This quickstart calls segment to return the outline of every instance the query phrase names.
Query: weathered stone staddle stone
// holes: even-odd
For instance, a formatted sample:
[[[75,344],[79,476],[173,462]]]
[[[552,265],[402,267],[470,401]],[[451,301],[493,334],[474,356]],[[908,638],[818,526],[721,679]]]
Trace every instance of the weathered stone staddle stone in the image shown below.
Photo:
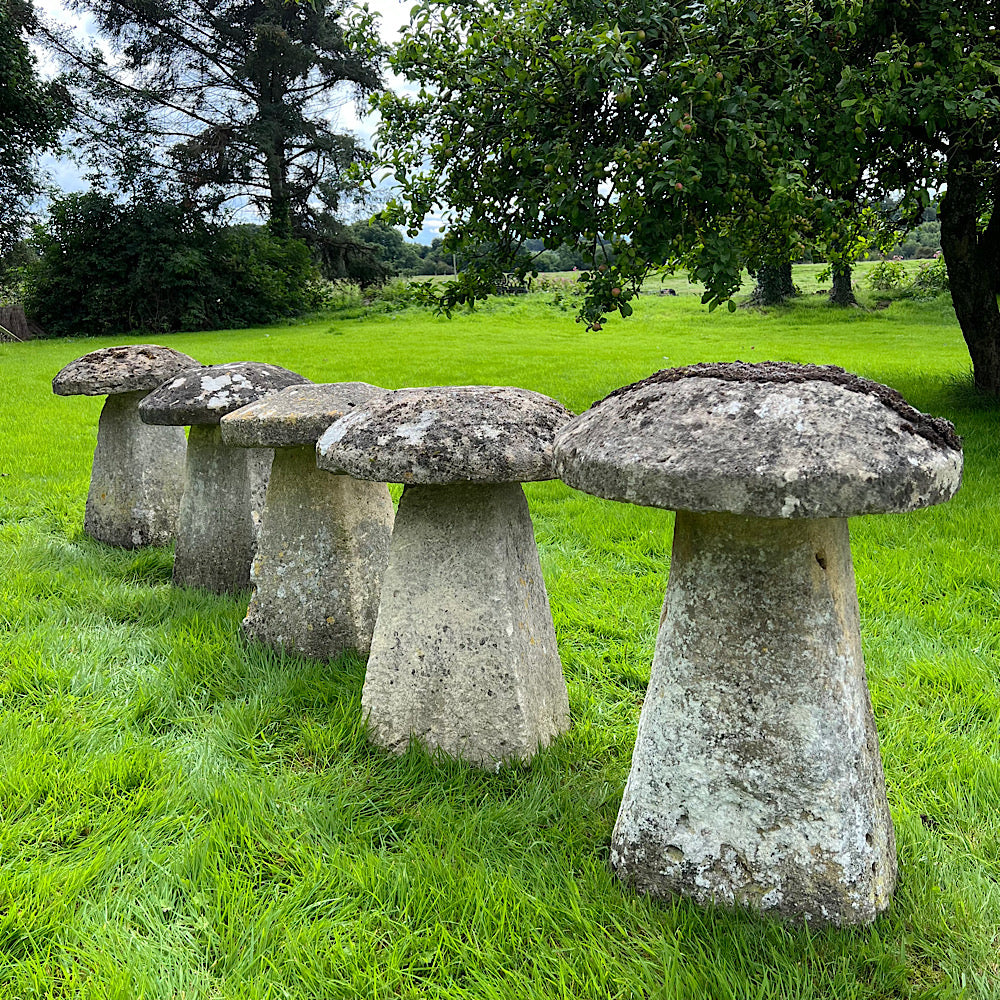
[[[173,349],[149,344],[110,347],[89,353],[68,364],[53,378],[53,392],[60,395],[107,395],[100,417],[83,529],[97,541],[126,548],[167,544],[173,539],[182,490],[186,443],[182,428],[146,426],[138,417],[137,402],[166,379],[180,371],[200,366],[197,360]]]
[[[831,366],[702,364],[666,371],[615,392],[566,426],[556,440],[556,469],[568,484],[605,497],[677,510],[670,573],[647,695],[642,710],[633,761],[612,840],[611,863],[623,880],[654,896],[680,892],[701,901],[748,905],[793,919],[844,924],[871,922],[889,903],[896,879],[895,844],[861,650],[858,608],[846,517],[854,514],[910,510],[948,499],[961,484],[961,448],[951,424],[916,412],[891,390]]]
[[[231,446],[268,447],[275,451],[256,555],[250,568],[253,593],[242,627],[245,633],[257,641],[317,659],[333,658],[349,650],[369,654],[395,513],[386,484],[359,481],[343,475],[332,475],[316,467],[315,441],[328,426],[357,405],[387,390],[358,382],[294,385],[226,415],[221,422],[223,440]]]
[[[270,449],[233,449],[223,443],[218,422],[226,414],[261,397],[307,379],[279,366],[246,361],[199,368],[168,380],[143,399],[138,410],[143,421],[156,425],[190,425],[185,473],[185,485],[178,521],[173,572],[175,585],[198,587],[218,593],[242,591],[250,586],[250,567],[258,540],[255,512],[261,509],[273,454]]]
[[[552,478],[552,441],[556,430],[572,415],[554,400],[522,389],[482,386],[401,389],[357,407],[326,431],[317,444],[319,466],[363,479],[406,483],[398,508],[362,699],[372,736],[381,745],[400,753],[413,741],[480,765],[493,766],[506,759],[527,759],[569,726],[568,699],[528,508],[520,482]]]

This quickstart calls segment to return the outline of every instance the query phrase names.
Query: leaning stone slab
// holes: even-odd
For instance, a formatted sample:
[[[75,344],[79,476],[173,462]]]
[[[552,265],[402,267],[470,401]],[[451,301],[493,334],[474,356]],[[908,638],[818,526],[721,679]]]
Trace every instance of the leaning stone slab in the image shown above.
[[[106,348],[86,354],[67,365],[52,379],[53,392],[60,395],[103,395],[107,397],[100,418],[84,521],[85,532],[102,543],[128,548],[169,543],[174,535],[182,490],[186,443],[183,429],[171,427],[149,427],[138,416],[138,402],[170,376],[187,369],[201,366],[193,357],[160,345],[141,344]]]
[[[376,743],[402,753],[411,741],[490,768],[507,759],[527,759],[569,726],[568,698],[528,508],[520,482],[552,478],[552,439],[571,414],[553,399],[521,389],[484,386],[401,389],[361,405],[330,427],[317,444],[319,466],[361,479],[405,483],[397,514],[361,703]]]
[[[830,366],[704,364],[669,370],[617,391],[565,426],[556,440],[556,469],[568,484],[602,497],[677,510],[669,581],[630,773],[612,840],[611,863],[624,881],[653,896],[681,893],[699,901],[747,905],[790,918],[838,925],[870,922],[888,906],[897,876],[894,835],[865,675],[847,516],[909,510],[946,500],[960,487],[962,448],[950,423],[917,412],[892,390]]]
[[[256,546],[257,530],[254,514],[262,505],[272,458],[270,449],[234,449],[224,444],[218,424],[224,415],[276,390],[308,380],[279,366],[249,362],[237,362],[192,370],[166,381],[142,400],[138,411],[143,422],[162,425],[190,425],[184,487],[178,523],[173,572],[175,585],[198,587],[218,593],[236,592],[249,588],[251,563]]]
[[[354,649],[368,656],[395,514],[386,484],[365,482],[320,470],[316,464],[315,442],[331,424],[353,408],[387,391],[365,383],[345,383],[293,385],[225,415],[221,422],[222,440],[229,446],[275,449],[257,550],[250,572],[254,592],[242,628],[247,635],[265,644],[324,661]]]

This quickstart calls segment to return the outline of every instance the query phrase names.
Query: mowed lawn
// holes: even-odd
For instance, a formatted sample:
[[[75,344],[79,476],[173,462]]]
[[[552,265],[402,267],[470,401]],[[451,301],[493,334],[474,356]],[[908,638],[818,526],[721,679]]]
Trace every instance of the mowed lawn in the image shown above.
[[[0,346],[0,998],[602,998],[873,998],[1000,997],[1000,409],[977,400],[968,388],[968,358],[949,305],[895,301],[888,309],[835,311],[810,294],[788,309],[707,314],[695,295],[644,296],[633,318],[589,333],[541,296],[498,302],[448,321],[417,310],[267,329],[180,335],[160,340],[208,363],[248,359],[282,364],[316,381],[364,380],[385,386],[493,383],[537,389],[580,411],[612,389],[664,367],[711,360],[787,360],[837,364],[896,387],[917,407],[952,419],[965,439],[966,479],[956,499],[935,509],[852,521],[864,645],[898,843],[900,882],[891,910],[868,929],[809,930],[747,913],[635,897],[608,869],[608,845],[630,760],[669,565],[671,514],[598,500],[554,482],[527,486],[570,695],[573,728],[532,762],[487,773],[415,750],[398,759],[368,745],[359,707],[365,665],[359,657],[318,664],[247,646],[237,630],[247,602],[170,587],[170,550],[117,551],[90,541],[81,528],[100,399],[53,397],[50,378],[73,357],[123,340],[65,340]]]

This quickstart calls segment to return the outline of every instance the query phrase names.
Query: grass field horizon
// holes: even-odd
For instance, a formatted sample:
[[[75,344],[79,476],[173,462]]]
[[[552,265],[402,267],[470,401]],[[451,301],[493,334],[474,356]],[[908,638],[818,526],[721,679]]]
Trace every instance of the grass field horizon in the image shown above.
[[[0,740],[0,998],[269,998],[392,997],[469,998],[988,998],[1000,994],[1000,410],[970,391],[968,355],[947,301],[894,301],[887,309],[834,310],[810,290],[817,267],[796,273],[806,295],[789,307],[708,314],[695,295],[642,296],[633,317],[589,332],[542,295],[494,301],[448,320],[417,309],[251,330],[0,344]],[[171,549],[115,551],[81,532],[100,398],[52,396],[50,379],[67,361],[96,348],[151,339],[210,363],[251,359],[282,364],[316,381],[361,380],[384,386],[499,383],[542,391],[578,412],[611,390],[665,367],[715,360],[788,360],[837,365],[893,386],[918,408],[951,419],[966,442],[964,487],[950,503],[917,513],[853,519],[851,525],[866,661],[898,844],[900,884],[890,910],[870,928],[812,930],[737,911],[636,897],[616,881],[607,864],[610,836],[628,769],[668,570],[672,521],[668,512],[600,501],[554,481],[526,487],[570,695],[572,729],[532,761],[490,774],[414,750],[397,759],[367,744],[359,707],[365,665],[357,656],[320,664],[258,649],[238,637],[247,597],[225,598],[170,587]]]

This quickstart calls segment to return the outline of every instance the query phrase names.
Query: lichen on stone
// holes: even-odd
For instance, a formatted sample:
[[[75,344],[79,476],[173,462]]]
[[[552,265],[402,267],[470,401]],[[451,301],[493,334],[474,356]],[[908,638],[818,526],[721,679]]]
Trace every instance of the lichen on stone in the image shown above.
[[[903,419],[906,431],[924,438],[939,447],[961,452],[962,441],[949,421],[923,413],[912,406],[896,390],[833,365],[818,365],[773,361],[750,363],[736,362],[706,362],[662,370],[634,383],[618,388],[592,405],[596,407],[612,399],[630,394],[638,389],[660,384],[666,385],[688,378],[708,378],[730,382],[793,384],[821,381],[838,386],[850,392],[872,396]],[[623,407],[622,416],[653,406],[659,397],[647,395],[630,406]]]

